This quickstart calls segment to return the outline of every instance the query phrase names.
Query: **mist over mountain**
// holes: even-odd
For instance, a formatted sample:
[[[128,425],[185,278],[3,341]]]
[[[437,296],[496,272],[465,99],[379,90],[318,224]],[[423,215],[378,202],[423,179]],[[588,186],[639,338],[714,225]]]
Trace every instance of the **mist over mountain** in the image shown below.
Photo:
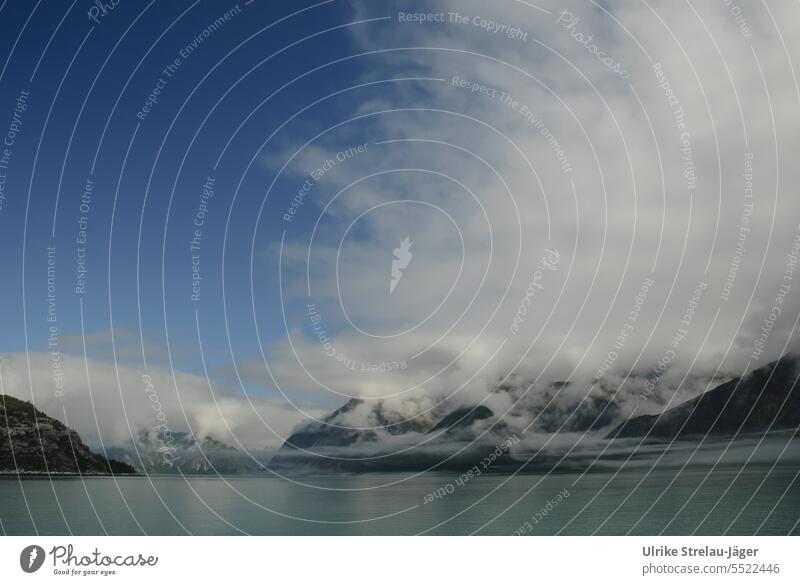
[[[178,432],[167,435],[163,433],[140,431],[136,440],[120,446],[115,446],[108,449],[108,455],[126,463],[147,474],[182,474],[229,475],[258,473],[265,469],[264,465],[257,460],[253,453],[245,453],[209,436],[199,439],[186,432]]]
[[[545,384],[516,377],[495,386],[482,403],[465,404],[454,400],[442,400],[410,417],[387,400],[351,399],[319,420],[299,424],[275,453],[234,447],[209,435],[199,437],[187,432],[138,431],[136,440],[106,446],[106,457],[93,453],[73,430],[27,403],[5,394],[0,417],[0,467],[3,471],[105,474],[141,472],[156,474],[254,474],[274,472],[285,474],[335,472],[466,470],[486,461],[487,454],[495,452],[490,471],[576,469],[618,456],[617,442],[643,454],[653,451],[648,445],[670,440],[690,441],[719,439],[732,440],[749,434],[800,428],[800,357],[793,353],[724,383],[706,380],[711,389],[681,400],[682,394],[666,387],[646,396],[633,392],[642,386],[634,382],[629,390],[606,379],[582,383],[558,381]],[[634,414],[647,408],[657,410],[652,414]],[[419,408],[419,402],[409,401],[407,409]]]
[[[506,413],[498,413],[482,404],[449,408],[445,404],[424,415],[404,420],[396,413],[387,412],[385,404],[352,399],[320,421],[300,425],[270,461],[270,467],[291,472],[304,470],[353,471],[419,470],[438,469],[461,470],[476,465],[496,446],[513,437],[519,441],[492,465],[496,471],[512,468],[547,469],[557,465],[570,466],[582,459],[589,461],[599,453],[601,445],[612,439],[640,437],[656,440],[712,436],[716,437],[799,428],[800,424],[800,392],[797,388],[800,361],[796,354],[789,354],[740,378],[732,379],[663,412],[628,418],[617,391],[605,385],[599,390],[580,399],[567,391],[572,384],[556,381],[527,401],[526,384],[503,384],[492,393],[514,398],[514,406]],[[376,427],[362,428],[351,426],[354,421],[373,422]],[[572,460],[563,461],[560,454],[573,451]],[[643,453],[648,451],[647,443],[639,443]],[[662,396],[660,402],[672,402]],[[587,457],[587,449],[596,451]]]

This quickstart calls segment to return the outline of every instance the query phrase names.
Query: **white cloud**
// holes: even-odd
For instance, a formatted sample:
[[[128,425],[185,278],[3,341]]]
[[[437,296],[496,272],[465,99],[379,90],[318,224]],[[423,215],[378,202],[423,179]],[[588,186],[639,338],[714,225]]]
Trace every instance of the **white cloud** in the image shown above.
[[[754,37],[745,39],[725,4],[628,3],[567,5],[580,20],[571,30],[556,22],[563,4],[549,3],[550,16],[515,3],[447,2],[355,4],[358,18],[415,10],[454,12],[519,26],[529,33],[529,41],[511,40],[472,24],[387,24],[358,31],[360,50],[434,46],[437,50],[403,50],[365,59],[368,79],[415,75],[447,80],[396,84],[390,93],[363,102],[424,110],[384,114],[368,120],[371,141],[416,139],[371,147],[369,155],[348,164],[347,176],[352,180],[380,171],[392,171],[358,183],[327,208],[309,256],[312,296],[337,347],[359,361],[397,361],[436,345],[402,370],[375,377],[347,371],[308,334],[309,323],[301,313],[290,316],[295,353],[285,341],[265,349],[281,386],[326,391],[298,367],[298,356],[313,377],[339,392],[371,397],[391,395],[424,381],[419,392],[435,398],[464,386],[461,399],[472,402],[512,369],[533,377],[553,358],[544,381],[573,376],[589,382],[611,350],[617,355],[609,375],[619,380],[630,368],[646,376],[672,347],[679,329],[689,329],[661,383],[693,394],[705,388],[695,380],[738,373],[748,360],[755,336],[775,298],[800,221],[800,202],[791,190],[800,179],[790,156],[800,148],[800,137],[792,128],[800,97],[780,38],[764,7],[743,7]],[[549,274],[519,335],[509,336],[508,327],[529,283],[533,269],[548,246],[563,253],[559,269]],[[384,289],[392,248],[407,234],[415,243],[413,261],[403,278],[411,294],[389,296]],[[286,295],[295,300],[306,300],[306,233],[286,246]],[[356,333],[343,318],[340,302],[356,324],[367,332],[386,334],[419,323],[448,291],[462,250],[459,236],[464,240],[465,268],[448,300],[425,324],[400,337],[381,339]],[[760,364],[781,354],[800,307],[796,297],[787,300]],[[791,55],[800,42],[793,6],[773,5],[771,9]],[[654,279],[633,329],[621,348],[614,345],[646,278]],[[622,63],[631,76],[620,80],[580,40],[591,33],[598,48]],[[459,227],[451,234],[439,214],[389,202],[417,198],[434,204],[451,215]],[[525,118],[524,104],[557,140],[574,171],[565,175],[544,130]],[[745,155],[753,152],[754,212],[745,225]],[[681,126],[653,68],[658,61],[686,117]],[[737,243],[741,226],[749,229],[728,300],[721,297],[737,256]],[[680,326],[698,282],[708,283],[690,327]],[[454,76],[498,90],[494,97],[452,85]],[[320,190],[316,209],[303,211],[315,216],[331,199]],[[358,219],[359,239],[342,239],[347,228]],[[442,176],[398,169],[426,169],[451,176],[469,191]],[[627,380],[631,393],[638,393],[637,381]],[[502,350],[487,366],[487,358],[504,343]],[[520,103],[510,106],[501,91]],[[364,103],[352,109],[363,115]]]
[[[207,380],[191,374],[174,372],[153,366],[145,370],[125,364],[61,354],[59,366],[64,385],[60,393],[54,380],[51,354],[31,353],[27,356],[23,354],[0,354],[0,373],[2,377],[2,392],[34,403],[38,409],[78,430],[84,440],[94,447],[124,445],[141,430],[150,431],[163,422],[171,432],[193,431],[200,438],[210,435],[231,445],[258,450],[278,447],[302,417],[298,413],[279,400],[254,397],[250,402],[227,387],[214,383],[210,386]],[[149,376],[151,387],[145,382],[144,375]],[[164,413],[161,421],[156,418],[159,412]],[[320,410],[310,409],[311,413],[322,414]]]

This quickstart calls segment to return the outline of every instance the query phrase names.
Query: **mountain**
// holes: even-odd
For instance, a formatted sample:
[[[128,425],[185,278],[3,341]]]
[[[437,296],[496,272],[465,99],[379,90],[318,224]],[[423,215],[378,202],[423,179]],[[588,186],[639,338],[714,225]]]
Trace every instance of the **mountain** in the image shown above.
[[[659,415],[638,416],[625,421],[613,430],[607,438],[639,437],[646,436],[662,439],[672,439],[695,435],[720,435],[800,427],[800,388],[797,383],[797,376],[800,371],[800,356],[789,354],[743,377],[729,381],[691,400],[685,402]]]
[[[135,474],[135,469],[128,464],[93,453],[82,441],[77,433],[59,421],[36,409],[31,403],[6,395],[0,395],[0,473],[77,473],[94,475],[113,474]]]
[[[474,422],[494,417],[493,411],[484,405],[479,405],[474,407],[467,407],[459,408],[448,414],[429,431],[429,433],[435,433],[439,431],[444,431],[451,434],[461,429],[470,428]]]
[[[283,445],[287,449],[308,449],[316,446],[321,447],[339,447],[352,445],[362,436],[360,431],[337,425],[336,421],[362,404],[361,400],[351,399],[346,403],[327,416],[320,422],[311,422],[306,424],[292,434]]]
[[[796,383],[800,365],[800,356],[790,354],[739,379],[730,380],[699,396],[657,415],[636,416],[623,422],[623,408],[615,399],[615,389],[601,385],[588,396],[569,382],[554,382],[530,392],[531,384],[522,380],[497,386],[492,393],[503,394],[513,406],[510,412],[499,414],[484,405],[440,405],[431,412],[407,419],[388,410],[380,401],[370,402],[352,399],[320,421],[306,423],[297,428],[271,460],[269,467],[290,472],[339,471],[353,472],[376,471],[415,471],[431,469],[454,471],[469,469],[510,438],[523,442],[518,447],[504,450],[491,465],[493,469],[527,468],[548,469],[554,465],[579,464],[582,456],[593,462],[599,455],[594,449],[602,439],[648,436],[661,439],[702,435],[723,435],[800,427],[800,389]],[[565,450],[578,433],[591,436],[570,457],[570,462],[560,463],[559,449]],[[564,433],[565,441],[555,440],[548,449],[537,451],[544,438]],[[535,453],[535,466],[524,463]]]
[[[618,423],[621,415],[619,406],[601,390],[599,395],[584,396],[568,382],[554,382],[541,388],[536,392],[530,392],[531,383],[521,379],[503,383],[494,388],[493,394],[504,395],[502,401],[514,404],[512,411],[501,417],[485,404],[454,405],[445,401],[424,414],[411,416],[391,411],[383,402],[352,399],[319,421],[307,422],[296,429],[272,458],[268,467],[278,470],[303,471],[418,471],[430,469],[460,471],[471,468],[511,438],[515,445],[521,437],[515,428],[522,428],[531,433],[581,433],[601,430]],[[516,467],[520,465],[509,448],[505,448],[492,463],[493,469]]]
[[[148,474],[168,474],[181,472],[185,474],[216,474],[229,475],[253,473],[261,471],[265,468],[250,456],[208,435],[201,440],[188,432],[173,432],[169,434],[140,431],[135,442],[130,442],[124,446],[115,446],[108,450],[109,455],[127,463]]]
[[[367,403],[358,399],[352,399],[319,421],[307,422],[295,430],[275,454],[269,464],[270,469],[315,472],[320,470],[342,472],[397,471],[427,470],[433,468],[452,471],[468,469],[485,457],[487,446],[485,442],[473,444],[468,439],[474,436],[472,426],[493,417],[494,413],[483,405],[458,408],[439,418],[428,414],[408,418],[386,409],[382,402]],[[367,412],[366,418],[373,429],[354,428],[347,418],[359,409]],[[425,447],[415,447],[413,443],[423,443]]]
[[[547,433],[596,431],[613,424],[620,420],[620,407],[612,400],[598,396],[588,396],[583,398],[565,402],[551,401],[546,407],[532,409],[536,417],[533,426],[537,431]]]

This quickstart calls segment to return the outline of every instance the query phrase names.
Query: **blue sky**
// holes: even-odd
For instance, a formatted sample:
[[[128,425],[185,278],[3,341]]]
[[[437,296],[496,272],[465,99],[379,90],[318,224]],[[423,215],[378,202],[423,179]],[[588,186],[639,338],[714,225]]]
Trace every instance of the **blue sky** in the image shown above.
[[[279,213],[266,212],[257,226],[254,220],[274,174],[257,156],[267,136],[302,105],[340,87],[340,80],[361,73],[352,61],[328,67],[276,94],[264,104],[265,98],[302,72],[353,52],[347,28],[322,33],[306,41],[297,40],[320,31],[320,21],[333,28],[352,21],[349,9],[341,5],[321,6],[269,28],[269,24],[311,4],[259,2],[244,6],[183,59],[180,53],[204,29],[233,7],[234,3],[168,2],[149,6],[123,2],[96,23],[88,19],[86,4],[41,2],[31,17],[28,2],[7,2],[0,20],[4,55],[13,50],[0,86],[4,111],[10,112],[21,89],[31,92],[14,147],[0,222],[0,239],[8,278],[1,290],[3,306],[21,306],[24,263],[29,351],[43,350],[46,340],[47,246],[56,246],[58,329],[62,336],[80,335],[79,303],[82,298],[86,333],[108,329],[111,317],[115,328],[139,331],[138,302],[146,344],[165,344],[165,324],[173,345],[196,346],[194,310],[199,312],[207,356],[213,364],[225,359],[227,351],[221,296],[222,242],[228,220],[225,266],[231,334],[236,351],[252,354],[253,335],[250,301],[250,246],[263,258],[268,243],[278,240],[284,226]],[[203,226],[201,258],[202,290],[200,302],[190,302],[192,269],[189,243],[194,234],[194,220],[208,176],[214,177],[215,191]],[[261,271],[255,273],[262,339],[268,342],[282,333],[281,319],[274,280]],[[23,311],[7,311],[0,341],[5,352],[25,351]],[[270,143],[283,151],[294,133],[318,132],[321,110],[317,107],[276,134]],[[88,217],[86,294],[75,295],[79,218]],[[160,78],[164,88],[143,121],[136,117]],[[281,179],[272,193],[271,198],[283,200],[296,181]],[[88,213],[81,213],[81,197],[90,178],[94,186]],[[324,113],[348,107],[335,98],[326,102]],[[162,71],[177,58],[181,62],[169,76]],[[261,63],[273,53],[297,41],[277,58]],[[199,368],[196,358],[182,366]],[[162,362],[165,356],[156,354],[149,359]],[[247,123],[234,134],[247,115]]]

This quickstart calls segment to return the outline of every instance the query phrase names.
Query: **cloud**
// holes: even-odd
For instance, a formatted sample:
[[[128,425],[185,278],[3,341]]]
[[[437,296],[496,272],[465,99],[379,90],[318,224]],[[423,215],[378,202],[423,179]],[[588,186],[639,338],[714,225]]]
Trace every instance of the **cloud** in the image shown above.
[[[199,438],[210,436],[236,447],[259,450],[275,448],[281,444],[291,430],[302,418],[295,410],[278,400],[255,397],[249,400],[229,387],[186,373],[170,371],[159,367],[151,367],[146,370],[125,364],[61,354],[57,364],[60,383],[56,385],[54,363],[50,354],[32,353],[26,354],[0,354],[0,373],[2,377],[2,392],[34,403],[38,409],[78,430],[84,440],[94,447],[124,445],[143,430],[149,432],[159,424],[164,424],[172,432],[191,431]],[[312,407],[309,412],[322,414]]]
[[[393,401],[399,409],[412,397],[470,403],[491,398],[487,391],[511,372],[544,382],[570,378],[584,394],[598,376],[625,388],[621,400],[650,410],[688,398],[719,381],[782,355],[800,307],[797,295],[785,298],[763,355],[751,359],[755,339],[778,294],[799,232],[800,201],[785,190],[800,180],[788,157],[800,147],[800,136],[790,130],[800,97],[784,46],[797,47],[800,35],[791,7],[747,8],[748,38],[726,5],[545,3],[549,16],[522,3],[446,2],[354,3],[356,19],[392,15],[392,21],[354,33],[359,51],[383,51],[365,59],[365,80],[417,75],[428,79],[399,83],[352,106],[356,114],[392,110],[357,122],[371,141],[369,155],[347,163],[348,189],[337,198],[321,189],[304,212],[320,222],[314,239],[303,229],[290,230],[284,250],[288,338],[264,347],[267,360],[279,386],[333,396],[337,393]],[[544,275],[517,334],[508,330],[547,248],[560,251],[558,268]],[[393,250],[405,236],[414,241],[414,257],[394,295],[385,290]],[[399,23],[397,14],[418,10],[463,16],[460,22]],[[357,365],[406,361],[407,368],[378,374],[347,370],[352,359]],[[311,302],[320,316],[327,341],[321,343],[304,309]],[[649,376],[660,388],[649,404],[638,399]],[[493,32],[505,24],[521,27],[527,40]],[[253,380],[268,380],[264,365],[249,361]],[[300,157],[320,158],[320,147],[312,144]],[[338,142],[336,131],[326,137],[325,150]],[[349,127],[338,143],[346,145],[354,130]],[[620,62],[627,76],[613,71]]]

